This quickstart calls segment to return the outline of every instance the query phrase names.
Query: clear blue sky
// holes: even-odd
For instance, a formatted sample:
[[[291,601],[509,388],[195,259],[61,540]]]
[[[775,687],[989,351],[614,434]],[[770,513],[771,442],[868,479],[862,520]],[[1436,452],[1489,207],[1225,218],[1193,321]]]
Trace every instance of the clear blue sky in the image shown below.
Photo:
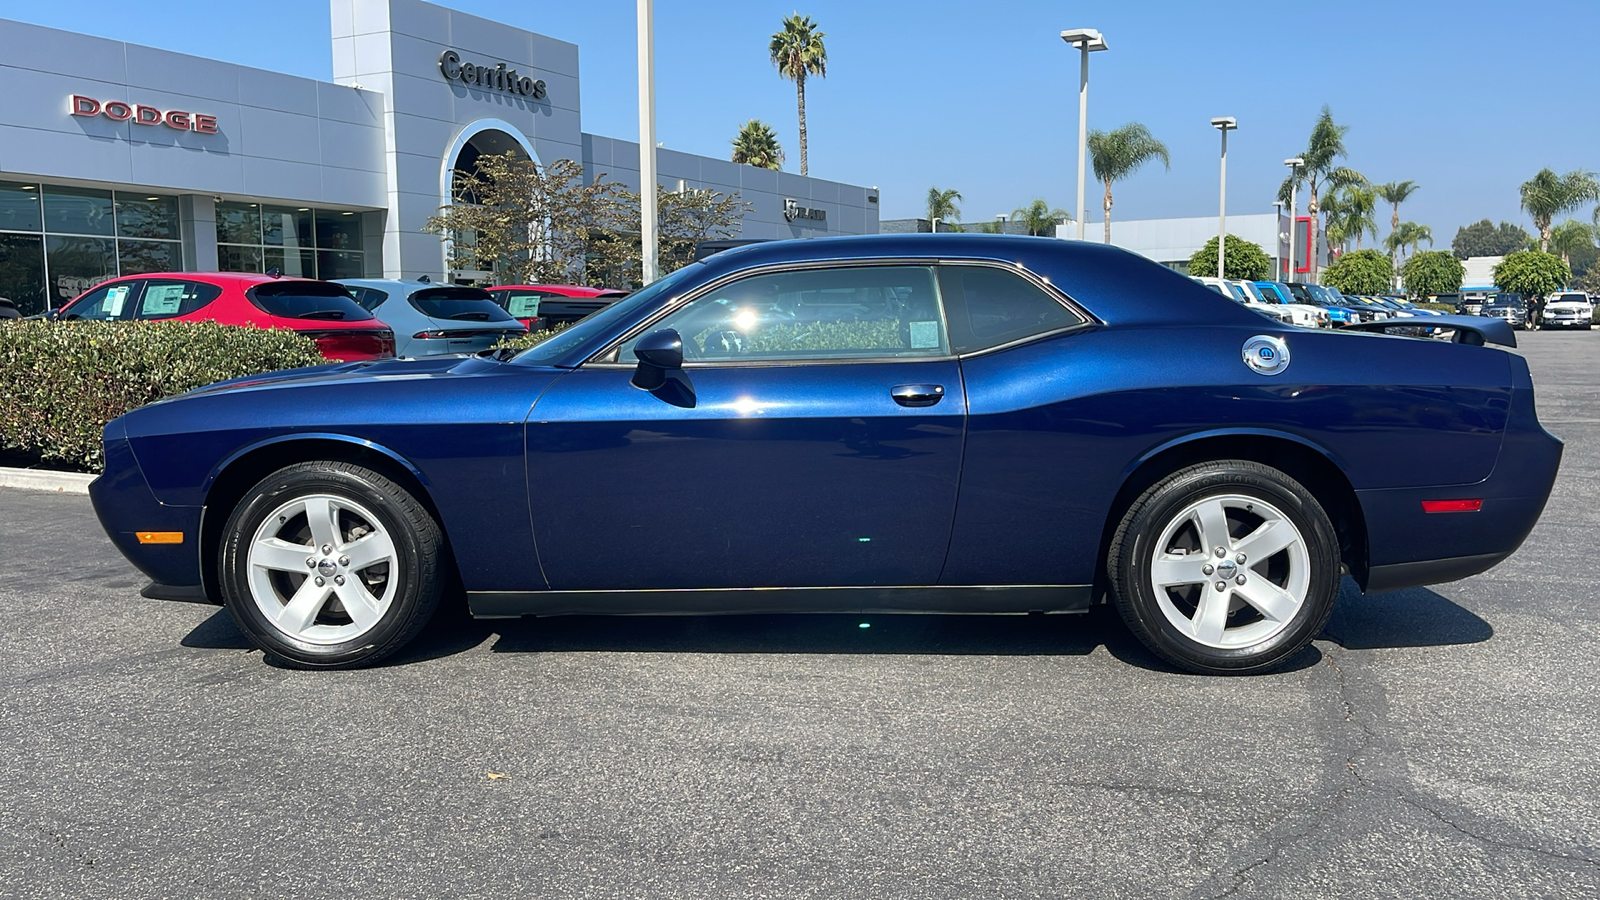
[[[1531,226],[1518,208],[1518,185],[1541,167],[1600,170],[1600,55],[1600,1],[1530,0],[1513,4],[1471,0],[1347,0],[1340,4],[1170,0],[1093,4],[1028,0],[881,2],[729,0],[713,3],[656,0],[658,138],[671,148],[721,157],[740,122],[759,117],[774,126],[796,172],[798,155],[794,89],[775,74],[764,47],[783,16],[798,8],[821,23],[829,52],[828,77],[807,83],[811,174],[881,188],[884,218],[917,216],[929,185],[960,190],[965,221],[986,221],[1038,197],[1067,210],[1073,205],[1077,58],[1056,36],[1064,27],[1098,27],[1112,48],[1091,58],[1090,128],[1142,121],[1171,149],[1171,172],[1154,163],[1115,188],[1114,219],[1209,215],[1216,213],[1218,138],[1210,117],[1235,115],[1241,128],[1230,137],[1229,213],[1269,212],[1288,157],[1299,152],[1323,103],[1348,130],[1349,164],[1376,181],[1415,179],[1421,186],[1401,215],[1432,227],[1438,246],[1447,247],[1458,226],[1485,217]],[[322,79],[332,77],[326,0],[274,0],[266,5],[205,0],[90,0],[32,5],[6,0],[2,16]],[[579,44],[584,130],[613,137],[638,137],[633,0],[562,2],[448,0],[448,6]],[[1091,221],[1098,220],[1098,191],[1090,184]]]

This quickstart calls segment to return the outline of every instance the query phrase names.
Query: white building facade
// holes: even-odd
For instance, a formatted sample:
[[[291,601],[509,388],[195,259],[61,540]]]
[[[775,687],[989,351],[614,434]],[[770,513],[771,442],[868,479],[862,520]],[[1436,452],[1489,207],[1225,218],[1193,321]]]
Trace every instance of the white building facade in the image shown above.
[[[445,245],[424,223],[450,200],[451,173],[486,153],[515,152],[543,165],[564,158],[581,162],[589,179],[601,176],[639,189],[638,144],[582,131],[577,45],[417,0],[331,0],[333,81],[323,82],[0,18],[0,218],[0,291],[27,314],[60,305],[106,277],[152,271],[279,271],[310,277],[447,277]],[[737,195],[752,205],[742,224],[742,238],[784,238],[877,232],[877,190],[659,149],[659,183],[667,189],[709,189]]]

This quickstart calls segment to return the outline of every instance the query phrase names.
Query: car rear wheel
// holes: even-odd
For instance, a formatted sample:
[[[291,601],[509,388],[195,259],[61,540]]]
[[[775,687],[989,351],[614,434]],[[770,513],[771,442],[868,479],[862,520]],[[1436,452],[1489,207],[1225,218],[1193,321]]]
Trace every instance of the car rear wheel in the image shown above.
[[[219,556],[219,579],[227,606],[241,630],[265,652],[296,668],[344,668],[371,664],[394,652],[414,637],[432,616],[442,594],[442,538],[438,527],[424,507],[402,487],[381,474],[351,463],[309,462],[282,468],[253,487],[234,509],[226,525]]]
[[[1236,460],[1207,463],[1180,470],[1149,489],[1131,506],[1112,539],[1108,562],[1113,598],[1121,616],[1136,636],[1163,659],[1189,671],[1211,674],[1241,674],[1268,671],[1302,650],[1325,625],[1337,592],[1338,556],[1335,530],[1316,498],[1296,481],[1276,469],[1256,463]]]

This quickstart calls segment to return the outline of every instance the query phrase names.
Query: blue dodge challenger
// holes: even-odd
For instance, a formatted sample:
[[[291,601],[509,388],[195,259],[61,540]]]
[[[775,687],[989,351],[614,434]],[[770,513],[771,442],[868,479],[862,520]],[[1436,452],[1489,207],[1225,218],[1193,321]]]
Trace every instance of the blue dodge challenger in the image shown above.
[[[1136,636],[1171,664],[1202,673],[1263,672],[1298,652],[1324,627],[1344,573],[1369,592],[1450,581],[1485,571],[1515,551],[1535,525],[1555,479],[1563,445],[1537,422],[1530,372],[1504,322],[1440,316],[1455,340],[1293,328],[1270,321],[1166,268],[1107,245],[982,235],[889,235],[755,244],[698,261],[523,351],[321,366],[223,382],[125,414],[105,427],[106,468],[90,492],[112,542],[154,582],[146,596],[204,598],[225,605],[249,639],[283,663],[316,669],[372,664],[418,635],[442,600],[463,595],[475,616],[769,612],[1061,613],[1112,602]]]

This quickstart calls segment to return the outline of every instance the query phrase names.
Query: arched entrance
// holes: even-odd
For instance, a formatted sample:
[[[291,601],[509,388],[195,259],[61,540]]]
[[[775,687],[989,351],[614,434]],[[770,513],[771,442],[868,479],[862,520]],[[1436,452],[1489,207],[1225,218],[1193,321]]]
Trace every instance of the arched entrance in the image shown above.
[[[443,157],[440,178],[440,206],[455,203],[457,192],[457,181],[461,174],[475,173],[477,160],[482,156],[511,152],[536,164],[541,163],[531,144],[521,131],[509,123],[498,119],[479,119],[463,127]],[[449,264],[451,253],[450,242],[442,242],[443,266],[452,281],[485,281],[490,273],[476,270],[466,271],[452,270]]]

